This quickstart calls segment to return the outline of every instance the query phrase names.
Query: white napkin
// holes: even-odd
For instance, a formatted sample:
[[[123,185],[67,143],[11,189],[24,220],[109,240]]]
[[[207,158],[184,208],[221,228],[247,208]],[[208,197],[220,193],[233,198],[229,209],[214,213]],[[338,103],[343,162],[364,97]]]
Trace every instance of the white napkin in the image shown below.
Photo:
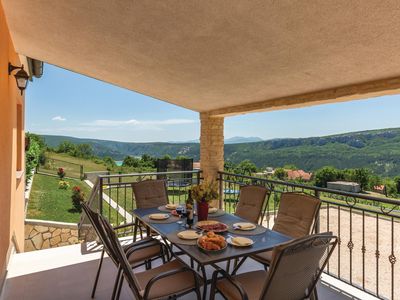
[[[252,240],[244,237],[232,237],[231,240],[233,241],[231,242],[240,246],[248,246],[252,244],[253,242]]]

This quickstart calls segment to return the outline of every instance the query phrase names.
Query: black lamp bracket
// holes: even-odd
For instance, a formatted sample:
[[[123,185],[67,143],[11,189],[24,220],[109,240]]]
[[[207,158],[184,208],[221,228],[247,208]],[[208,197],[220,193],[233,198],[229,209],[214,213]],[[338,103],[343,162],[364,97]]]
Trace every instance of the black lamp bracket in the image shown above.
[[[8,75],[12,75],[10,74],[15,70],[19,70],[19,69],[23,70],[24,69],[24,65],[20,65],[22,66],[20,67],[15,66],[10,63],[8,63]]]

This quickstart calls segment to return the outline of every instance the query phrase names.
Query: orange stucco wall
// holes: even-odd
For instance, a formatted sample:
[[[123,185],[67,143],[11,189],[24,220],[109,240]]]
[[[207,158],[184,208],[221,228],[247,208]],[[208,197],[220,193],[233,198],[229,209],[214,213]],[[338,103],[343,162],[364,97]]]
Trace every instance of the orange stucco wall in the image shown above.
[[[22,159],[19,167],[22,172],[25,164],[23,162],[24,152],[24,141],[17,142],[17,137],[23,140],[24,99],[17,87],[14,76],[8,76],[8,61],[15,65],[20,65],[19,57],[15,52],[6,22],[3,10],[0,3],[0,285],[4,276],[7,265],[8,258],[13,245],[16,244],[19,249],[23,251],[24,233],[24,197],[23,197],[25,181],[24,176],[17,178],[17,158]],[[19,127],[17,123],[17,106],[20,105],[20,118],[22,118]],[[15,243],[11,242],[15,235]]]

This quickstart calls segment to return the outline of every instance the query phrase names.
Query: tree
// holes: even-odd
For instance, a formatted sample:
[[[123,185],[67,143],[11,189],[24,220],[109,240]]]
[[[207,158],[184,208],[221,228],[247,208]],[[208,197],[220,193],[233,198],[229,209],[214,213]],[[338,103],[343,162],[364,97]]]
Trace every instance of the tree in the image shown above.
[[[161,159],[170,160],[173,158],[168,154],[166,154],[162,157],[161,158]]]
[[[140,160],[134,157],[130,156],[126,156],[123,161],[122,165],[125,166],[130,167],[134,167],[136,168],[140,166]]]
[[[240,174],[244,174],[251,175],[252,173],[257,171],[257,168],[255,164],[249,160],[244,160],[238,164],[235,170],[236,173]]]
[[[224,164],[224,170],[227,172],[232,172],[230,173],[234,172],[236,167],[234,163],[230,161],[225,161]]]
[[[114,160],[114,159],[109,156],[107,156],[103,158],[104,163],[108,166],[111,167],[115,167],[116,165],[115,161]]]
[[[371,171],[365,168],[358,168],[360,169],[355,169],[355,181],[360,184],[360,186],[361,190],[365,190],[368,186],[370,175],[371,177]]]
[[[316,186],[322,187],[326,187],[327,186],[327,182],[332,181],[336,181],[338,177],[338,170],[333,167],[327,166],[328,167],[324,167],[316,171],[315,176],[315,182]]]
[[[400,176],[396,176],[394,179],[395,185],[396,185],[396,189],[397,193],[399,193],[400,195]]]
[[[298,168],[293,164],[286,164],[288,165],[284,165],[283,169],[290,170],[298,170]]]
[[[76,145],[74,150],[73,150],[71,154],[76,157],[87,158],[93,157],[93,150],[91,145],[89,144],[79,144],[77,145]]]
[[[73,153],[73,152],[75,149],[75,145],[69,141],[62,141],[59,145],[57,149],[56,150],[57,153]]]
[[[288,175],[287,171],[283,168],[276,168],[274,172],[274,176],[280,180],[284,180],[287,179]]]

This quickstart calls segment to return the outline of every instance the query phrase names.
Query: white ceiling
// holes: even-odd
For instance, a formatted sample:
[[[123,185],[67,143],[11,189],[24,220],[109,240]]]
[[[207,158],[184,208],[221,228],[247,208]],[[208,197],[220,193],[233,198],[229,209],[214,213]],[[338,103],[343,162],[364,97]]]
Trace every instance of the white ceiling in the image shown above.
[[[65,1],[43,0],[1,0],[16,50],[22,54],[144,94],[200,112],[271,100],[284,97],[400,76],[400,1],[346,1],[288,0],[238,1],[226,0],[212,1],[178,0],[174,1],[94,0],[73,0]]]

